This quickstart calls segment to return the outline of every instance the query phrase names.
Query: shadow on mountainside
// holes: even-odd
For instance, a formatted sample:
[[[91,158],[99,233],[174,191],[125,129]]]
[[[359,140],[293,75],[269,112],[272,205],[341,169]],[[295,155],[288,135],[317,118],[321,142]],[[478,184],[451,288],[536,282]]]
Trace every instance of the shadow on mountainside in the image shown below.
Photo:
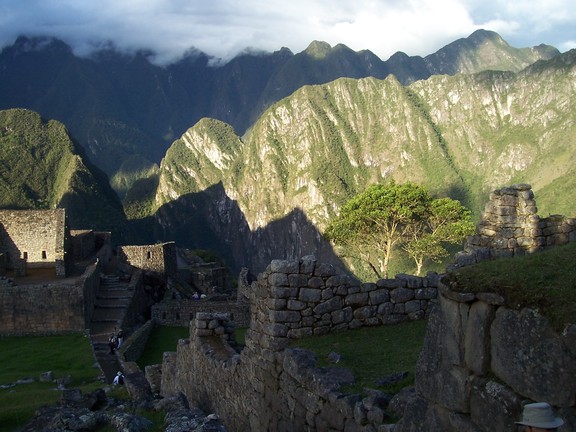
[[[348,272],[347,267],[336,254],[333,249],[301,209],[296,208],[282,218],[274,221],[263,227],[252,231],[236,201],[227,196],[222,184],[218,183],[201,192],[184,195],[173,201],[164,205],[156,212],[153,226],[155,239],[162,241],[175,241],[178,246],[193,249],[207,249],[218,253],[235,272],[242,267],[246,267],[257,273],[263,271],[272,259],[297,259],[307,255],[314,255],[323,262],[332,264],[344,272]]]

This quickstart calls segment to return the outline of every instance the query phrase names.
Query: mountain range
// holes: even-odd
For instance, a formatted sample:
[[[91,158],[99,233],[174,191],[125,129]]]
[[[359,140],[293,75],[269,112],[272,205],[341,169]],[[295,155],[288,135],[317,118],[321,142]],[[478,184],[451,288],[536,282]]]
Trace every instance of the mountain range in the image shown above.
[[[532,183],[541,210],[574,214],[574,101],[575,51],[560,54],[554,47],[512,48],[495,33],[480,30],[426,57],[411,57],[399,52],[384,62],[368,51],[355,52],[342,45],[314,42],[304,51],[295,55],[285,48],[270,54],[244,54],[222,66],[214,66],[207,55],[193,51],[177,63],[160,67],[149,62],[145,51],[130,57],[112,50],[96,52],[88,58],[76,57],[65,43],[52,39],[21,38],[0,53],[0,108],[26,108],[66,124],[80,160],[93,166],[99,190],[96,197],[105,197],[114,214],[110,218],[137,242],[177,239],[183,246],[215,249],[235,268],[245,265],[259,272],[272,258],[297,257],[310,253],[341,266],[340,258],[321,237],[322,228],[346,200],[372,183],[389,180],[418,182],[426,185],[434,194],[458,198],[478,215],[490,189],[513,182]],[[120,220],[118,200],[110,190],[111,185],[122,200],[129,221]],[[102,172],[108,176],[110,184],[102,184]],[[3,199],[2,207],[12,205]]]

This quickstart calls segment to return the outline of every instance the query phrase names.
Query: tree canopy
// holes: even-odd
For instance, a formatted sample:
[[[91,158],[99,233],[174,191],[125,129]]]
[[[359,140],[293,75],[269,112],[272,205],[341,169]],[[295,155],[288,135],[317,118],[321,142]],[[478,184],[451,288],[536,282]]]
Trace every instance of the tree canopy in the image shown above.
[[[391,258],[396,250],[403,251],[415,261],[419,274],[425,259],[438,260],[448,255],[445,245],[462,241],[465,237],[473,232],[474,227],[470,218],[470,212],[458,202],[449,198],[433,199],[424,187],[411,183],[397,184],[393,182],[389,184],[375,184],[349,200],[341,209],[339,215],[331,221],[325,231],[326,238],[345,249],[368,265],[378,277],[388,277],[388,271]]]

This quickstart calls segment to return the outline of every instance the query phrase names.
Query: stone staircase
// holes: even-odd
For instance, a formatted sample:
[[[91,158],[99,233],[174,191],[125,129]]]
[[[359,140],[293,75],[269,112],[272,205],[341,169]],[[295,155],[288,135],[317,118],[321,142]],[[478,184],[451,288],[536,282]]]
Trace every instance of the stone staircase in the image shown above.
[[[130,303],[134,292],[129,287],[129,283],[121,281],[117,276],[102,275],[98,292],[96,298],[95,308],[90,326],[90,336],[96,358],[99,363],[108,383],[111,383],[117,371],[120,371],[120,363],[117,358],[116,354],[110,354],[108,342],[110,336],[120,330],[125,314]]]

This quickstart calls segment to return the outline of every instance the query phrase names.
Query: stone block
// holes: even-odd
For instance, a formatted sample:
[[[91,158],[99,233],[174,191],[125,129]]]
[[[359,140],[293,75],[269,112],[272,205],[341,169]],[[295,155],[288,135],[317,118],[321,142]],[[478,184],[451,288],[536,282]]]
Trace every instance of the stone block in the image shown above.
[[[322,290],[314,288],[301,288],[299,291],[298,299],[304,302],[312,303],[316,303],[320,301],[322,292]]]
[[[314,271],[316,264],[317,260],[315,256],[309,255],[310,256],[303,257],[300,263],[300,273],[308,275],[312,275]]]
[[[364,292],[349,295],[345,298],[344,302],[347,306],[358,307],[363,306],[368,304],[369,293],[365,292]]]
[[[271,261],[269,268],[272,273],[283,273],[288,274],[299,273],[300,269],[300,266],[298,261],[279,260],[277,259]]]
[[[346,308],[334,311],[331,314],[331,319],[333,324],[338,324],[351,321],[353,317],[353,312],[351,307],[346,307]]]
[[[404,288],[400,287],[402,288],[397,288],[391,291],[390,294],[391,301],[394,303],[403,303],[408,301],[414,299],[415,295],[415,293],[413,289]]]
[[[300,311],[306,308],[306,303],[302,301],[296,300],[288,300],[287,305],[287,309],[293,311]]]
[[[289,283],[287,274],[283,273],[275,272],[276,273],[271,273],[268,277],[268,283],[273,287],[288,287]]]
[[[297,311],[282,310],[276,311],[273,310],[268,313],[269,320],[272,322],[288,323],[299,322],[301,319],[301,314]]]
[[[342,285],[346,285],[350,282],[350,278],[346,275],[333,275],[335,276],[328,277],[328,278],[325,283],[326,287],[336,287]]]
[[[383,303],[378,306],[378,314],[381,315],[390,315],[393,313],[394,309],[394,304],[390,302],[385,302],[387,303]]]
[[[333,265],[325,263],[320,263],[322,264],[316,266],[314,273],[315,276],[317,276],[325,278],[336,275],[337,273],[335,268]]]
[[[464,343],[465,363],[472,372],[477,375],[483,375],[487,372],[490,362],[490,327],[495,315],[494,307],[484,302],[478,301],[471,306],[466,327]]]
[[[282,299],[295,298],[298,293],[298,289],[296,288],[290,288],[286,286],[285,287],[277,286],[270,286],[270,292],[269,290],[270,297],[277,299]]]
[[[390,300],[390,292],[386,289],[376,289],[378,290],[371,291],[369,294],[370,303],[373,305],[380,305],[383,303],[389,302]]]
[[[422,310],[420,300],[412,300],[405,303],[405,313],[407,314],[411,314],[418,311]]]
[[[324,288],[325,286],[324,280],[320,277],[312,277],[308,280],[307,287],[315,289]]]
[[[317,315],[321,315],[325,313],[329,313],[336,310],[341,309],[343,305],[341,297],[333,297],[333,298],[319,304],[314,308],[314,313]]]
[[[371,292],[378,289],[378,287],[376,283],[363,283],[360,285],[361,291],[362,292]]]
[[[483,430],[488,431],[511,431],[516,429],[515,421],[521,417],[522,407],[521,402],[516,394],[509,388],[502,384],[491,380],[483,379],[475,379],[472,383],[470,402],[471,409],[470,414],[471,420]]]
[[[524,309],[517,311],[502,307],[497,310],[491,329],[491,368],[495,375],[506,383],[516,392],[536,401],[546,401],[557,406],[571,406],[575,404],[576,390],[576,359],[567,351],[561,338],[552,328],[547,320],[536,312],[530,309]]]
[[[292,274],[288,275],[288,282],[289,286],[294,287],[306,287],[308,284],[308,278],[306,275],[300,274]]]
[[[353,314],[354,318],[361,320],[365,320],[369,318],[375,317],[377,312],[377,306],[364,306],[354,310]]]
[[[420,288],[415,290],[415,299],[422,300],[426,300],[433,299],[437,298],[438,292],[437,288],[430,287],[428,288]]]
[[[401,281],[397,279],[381,279],[376,282],[376,283],[379,288],[383,288],[392,289],[397,288],[401,286]]]

